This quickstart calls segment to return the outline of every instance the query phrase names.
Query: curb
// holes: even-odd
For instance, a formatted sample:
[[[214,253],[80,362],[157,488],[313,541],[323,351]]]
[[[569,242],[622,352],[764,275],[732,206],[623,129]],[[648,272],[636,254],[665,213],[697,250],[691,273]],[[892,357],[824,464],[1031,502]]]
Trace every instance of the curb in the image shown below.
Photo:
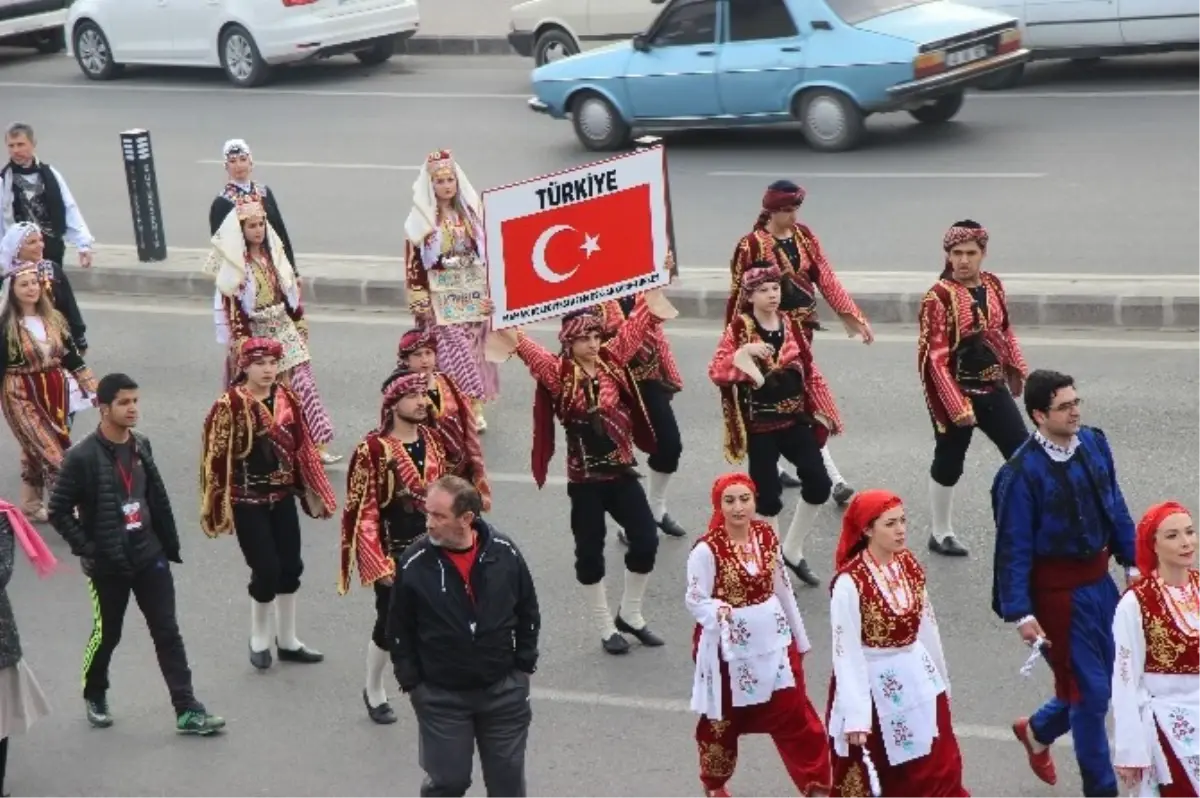
[[[477,56],[517,55],[509,43],[506,36],[498,35],[463,36],[459,35],[425,36],[418,35],[398,44],[396,53],[414,55],[444,55]]]
[[[1017,326],[1200,330],[1200,296],[1125,296],[1113,294],[1024,294],[1017,292],[1007,294],[1010,319]],[[76,293],[210,299],[214,292],[212,279],[198,273],[136,269],[106,268],[85,270],[70,269],[70,280]],[[402,280],[367,280],[301,276],[302,290],[306,306],[407,311],[405,284]],[[898,292],[857,292],[854,299],[873,324],[915,324],[922,293]],[[722,321],[727,297],[726,292],[682,287],[666,289],[683,319]],[[821,317],[828,326],[835,316],[822,305]]]

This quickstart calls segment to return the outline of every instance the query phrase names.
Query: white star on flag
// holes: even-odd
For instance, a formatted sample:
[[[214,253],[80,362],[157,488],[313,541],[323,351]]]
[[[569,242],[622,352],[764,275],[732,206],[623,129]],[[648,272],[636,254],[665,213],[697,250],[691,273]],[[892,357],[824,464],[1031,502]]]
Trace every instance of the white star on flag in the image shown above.
[[[585,234],[585,242],[579,247],[587,254],[585,255],[589,260],[593,253],[601,249],[598,243],[599,235]]]

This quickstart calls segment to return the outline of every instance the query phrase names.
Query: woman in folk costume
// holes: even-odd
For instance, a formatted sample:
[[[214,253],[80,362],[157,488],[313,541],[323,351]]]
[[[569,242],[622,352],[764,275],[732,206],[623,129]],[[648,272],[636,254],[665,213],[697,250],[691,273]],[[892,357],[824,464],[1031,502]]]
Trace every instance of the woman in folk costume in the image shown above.
[[[835,561],[837,572],[832,585],[833,669],[830,691],[829,732],[833,740],[833,796],[864,796],[877,775],[879,796],[970,796],[962,782],[962,762],[950,715],[950,687],[938,627],[926,587],[925,571],[906,545],[906,517],[900,497],[881,489],[858,493],[846,509]]]
[[[472,260],[483,260],[483,230],[479,197],[448,149],[440,150],[429,155],[413,186],[413,207],[405,223],[406,245],[406,284],[411,309],[420,324],[433,329],[436,338],[440,369],[449,375],[472,402],[477,430],[487,429],[482,406],[497,397],[499,390],[499,368],[485,359],[484,345],[490,326],[487,322],[437,325],[432,307],[428,272],[463,265]]]
[[[85,364],[70,333],[66,319],[54,309],[37,262],[20,260],[17,256],[25,239],[39,229],[33,225],[14,225],[0,241],[0,266],[3,270],[3,284],[0,288],[0,376],[2,380],[0,407],[21,449],[22,510],[35,521],[45,523],[48,518],[43,499],[60,470],[65,450],[71,445],[69,419],[72,412],[93,405],[96,380]]]
[[[215,278],[214,312],[217,330],[217,341],[227,347],[225,388],[239,375],[237,360],[241,344],[249,338],[266,338],[277,341],[283,346],[283,356],[279,366],[282,380],[299,396],[306,422],[325,464],[335,463],[342,458],[325,451],[333,437],[332,422],[318,392],[311,364],[308,327],[300,297],[300,286],[283,246],[282,240],[269,223],[265,208],[254,194],[239,200],[212,239],[213,247],[204,270]]]
[[[729,796],[725,786],[737,764],[739,737],[745,734],[770,734],[796,787],[805,795],[828,795],[830,780],[829,746],[824,727],[807,694],[801,657],[811,648],[783,561],[779,541],[770,525],[755,519],[755,485],[747,475],[732,473],[717,478],[711,492],[713,511],[707,532],[697,541],[688,559],[688,584],[685,601],[696,622],[694,637],[695,671],[691,707],[700,714],[696,730],[702,782],[708,796]]]
[[[1192,517],[1186,508],[1176,502],[1164,502],[1150,508],[1137,526],[1137,568],[1143,577],[1128,590],[1118,604],[1113,628],[1117,654],[1112,684],[1115,743],[1114,764],[1121,781],[1137,796],[1197,796],[1200,773],[1200,712],[1200,579],[1196,567],[1196,535]]]

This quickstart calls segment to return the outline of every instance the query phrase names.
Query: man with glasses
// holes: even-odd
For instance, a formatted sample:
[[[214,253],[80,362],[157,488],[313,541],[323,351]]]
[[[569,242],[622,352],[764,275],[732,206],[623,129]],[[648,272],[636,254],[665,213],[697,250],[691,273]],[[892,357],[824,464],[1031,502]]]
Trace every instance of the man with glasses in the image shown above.
[[[1086,796],[1118,796],[1105,724],[1111,696],[1111,684],[1116,654],[1112,628],[1120,593],[1108,570],[1111,555],[1126,568],[1126,584],[1135,582],[1135,526],[1118,483],[1113,454],[1102,430],[1081,425],[1080,400],[1072,376],[1042,369],[1029,375],[1024,392],[1025,409],[1037,429],[997,473],[991,497],[996,530],[992,609],[1003,621],[1015,625],[1023,642],[1041,652],[1053,672],[1055,695],[1030,717],[1017,718],[1011,730],[1026,750],[1029,766],[1042,781],[1053,786],[1058,778],[1049,745],[1070,731]]]

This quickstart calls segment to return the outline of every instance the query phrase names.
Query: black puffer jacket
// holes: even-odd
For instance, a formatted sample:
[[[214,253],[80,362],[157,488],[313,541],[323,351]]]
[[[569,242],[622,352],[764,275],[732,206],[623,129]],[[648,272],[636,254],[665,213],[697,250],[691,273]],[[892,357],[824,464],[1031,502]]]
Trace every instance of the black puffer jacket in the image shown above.
[[[93,432],[68,450],[48,505],[49,521],[69,545],[73,554],[80,557],[85,575],[131,575],[148,564],[135,561],[136,553],[125,530],[122,496],[117,480],[114,457]],[[179,539],[169,499],[161,475],[156,466],[148,437],[134,432],[136,452],[146,477],[146,500],[149,507],[152,528],[166,557],[173,562],[181,562]]]

